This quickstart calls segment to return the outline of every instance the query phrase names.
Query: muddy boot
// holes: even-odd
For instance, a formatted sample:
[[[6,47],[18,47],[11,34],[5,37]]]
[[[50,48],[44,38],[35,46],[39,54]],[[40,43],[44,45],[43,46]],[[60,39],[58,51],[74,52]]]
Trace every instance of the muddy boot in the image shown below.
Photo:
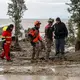
[[[5,58],[0,55],[0,57],[2,60],[5,59]]]
[[[7,62],[13,62],[13,60],[7,60]]]
[[[46,61],[49,61],[49,52],[47,52],[46,57]]]
[[[55,57],[59,57],[59,52],[56,52]]]
[[[34,50],[32,54],[31,63],[33,63],[34,62],[35,52]]]
[[[67,60],[65,56],[65,53],[63,51],[61,54],[61,59],[63,60]]]
[[[5,58],[1,57],[0,57],[3,61]]]
[[[35,58],[35,54],[33,57],[32,55],[31,62],[32,63],[36,62],[35,61],[34,56]]]
[[[67,59],[64,55],[62,58],[62,60],[67,61]]]
[[[34,63],[36,61],[33,59],[31,59],[31,63]]]
[[[35,62],[37,63],[39,60],[39,53],[36,54],[36,58]]]
[[[35,53],[34,51],[32,54],[32,58],[30,58],[34,60],[35,54]]]
[[[56,60],[60,60],[60,53],[58,52],[56,52],[54,60],[55,59]]]
[[[49,50],[47,53],[46,51],[46,56],[45,61],[48,62],[49,60],[49,52],[50,54]]]
[[[34,60],[35,54],[34,52],[32,55],[32,58],[30,59]]]
[[[37,52],[36,55],[36,60],[40,59],[39,58],[39,52]]]

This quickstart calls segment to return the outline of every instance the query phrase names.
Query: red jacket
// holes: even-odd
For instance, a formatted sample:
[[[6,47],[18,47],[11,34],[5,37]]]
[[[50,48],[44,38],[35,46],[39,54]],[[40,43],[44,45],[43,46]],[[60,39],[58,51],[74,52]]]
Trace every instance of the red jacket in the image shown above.
[[[32,42],[35,42],[42,41],[42,39],[40,35],[39,30],[33,29],[35,30],[31,29],[29,33],[30,34],[31,34],[33,38],[34,38]]]
[[[12,38],[12,33],[9,31],[3,31],[2,36],[2,38],[5,38],[6,42],[6,43],[11,44]]]

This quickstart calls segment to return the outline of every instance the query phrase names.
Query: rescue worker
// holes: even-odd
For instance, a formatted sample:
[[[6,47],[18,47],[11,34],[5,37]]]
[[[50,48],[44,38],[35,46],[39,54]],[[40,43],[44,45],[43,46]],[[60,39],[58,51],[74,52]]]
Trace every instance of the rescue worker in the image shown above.
[[[11,25],[7,26],[6,31],[5,29],[2,33],[2,38],[3,44],[2,42],[3,51],[1,55],[0,56],[3,60],[5,56],[7,61],[11,61],[11,59],[9,55],[10,51],[10,47],[12,39],[12,32],[14,25],[13,24],[9,24]]]
[[[39,60],[40,47],[39,45],[40,43],[43,44],[42,39],[40,35],[39,29],[41,24],[41,22],[39,21],[35,21],[34,23],[34,27],[31,29],[30,30],[28,34],[28,35],[30,39],[31,44],[33,47],[32,60],[33,62],[34,58],[35,56],[37,60],[38,58]]]
[[[55,40],[56,52],[55,56],[61,55],[60,54],[60,52],[62,57],[64,55],[65,47],[65,39],[68,35],[68,31],[65,24],[63,23],[59,17],[57,19],[56,17],[56,22],[53,27],[54,28],[54,32],[55,36],[54,35]]]
[[[53,25],[54,19],[49,18],[48,23],[48,24],[45,28],[45,34],[46,46],[46,60],[50,59],[49,58],[50,53],[51,51],[51,47],[53,43],[53,31],[52,27]]]

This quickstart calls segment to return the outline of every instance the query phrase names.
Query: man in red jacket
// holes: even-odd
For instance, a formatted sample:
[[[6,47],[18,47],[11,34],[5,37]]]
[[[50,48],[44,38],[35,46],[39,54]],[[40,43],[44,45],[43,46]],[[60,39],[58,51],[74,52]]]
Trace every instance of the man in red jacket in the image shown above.
[[[12,40],[12,32],[14,25],[12,24],[10,24],[6,30],[7,31],[3,31],[2,34],[2,38],[3,42],[2,47],[3,47],[3,51],[0,57],[1,57],[3,60],[5,55],[7,61],[11,61],[11,59],[9,55],[11,42]]]

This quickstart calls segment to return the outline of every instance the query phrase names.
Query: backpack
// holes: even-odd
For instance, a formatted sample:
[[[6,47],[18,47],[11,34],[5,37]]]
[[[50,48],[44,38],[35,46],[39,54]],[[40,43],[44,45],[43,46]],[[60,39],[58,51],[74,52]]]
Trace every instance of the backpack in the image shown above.
[[[35,33],[36,29],[34,28],[33,28],[29,30],[28,33],[28,40],[31,42],[36,38],[39,32],[36,34],[35,35],[36,31]]]

